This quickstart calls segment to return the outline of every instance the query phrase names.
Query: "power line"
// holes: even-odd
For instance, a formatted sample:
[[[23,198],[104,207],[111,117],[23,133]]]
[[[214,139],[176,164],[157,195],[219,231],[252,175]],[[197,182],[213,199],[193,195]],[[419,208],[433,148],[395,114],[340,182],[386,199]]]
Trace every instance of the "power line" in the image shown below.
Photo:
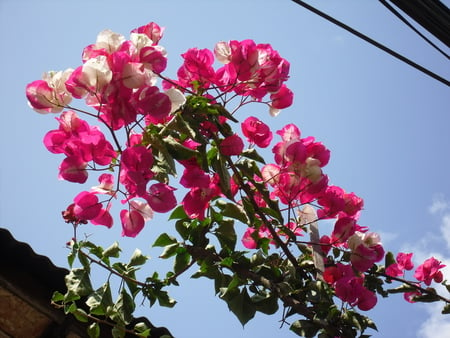
[[[400,60],[418,70],[446,85],[450,87],[450,81],[449,81],[429,70],[416,63],[400,54],[365,35],[345,24],[339,21],[325,13],[311,6],[303,1],[299,0],[291,0],[295,3],[303,7],[338,26],[346,30],[356,36],[369,43]]]
[[[450,59],[450,56],[447,54],[435,44],[424,35],[416,28],[406,19],[392,6],[385,0],[379,0],[382,4],[396,16],[404,23],[423,39],[448,59]]]

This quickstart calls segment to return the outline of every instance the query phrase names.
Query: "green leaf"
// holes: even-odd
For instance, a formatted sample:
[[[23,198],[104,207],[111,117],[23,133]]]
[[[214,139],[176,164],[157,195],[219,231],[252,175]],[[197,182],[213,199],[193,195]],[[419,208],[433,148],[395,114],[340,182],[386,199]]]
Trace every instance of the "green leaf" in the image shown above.
[[[261,209],[265,214],[270,216],[277,220],[279,223],[280,224],[284,224],[284,220],[282,215],[278,208],[278,205],[275,206],[277,207],[265,208],[261,208]]]
[[[234,261],[232,257],[225,257],[225,258],[221,260],[220,265],[223,266],[228,267],[232,267]]]
[[[227,202],[223,200],[217,200],[216,202],[216,206],[221,210],[221,214],[224,216],[232,218],[240,221],[245,224],[249,224],[249,220],[245,212],[242,207],[234,203]]]
[[[73,265],[73,263],[77,255],[76,252],[76,250],[72,249],[72,250],[69,254],[67,258],[68,264],[71,269]]]
[[[387,292],[392,294],[399,293],[411,292],[416,291],[416,288],[405,283],[397,287],[392,289],[388,289]]]
[[[151,335],[151,330],[150,328],[146,328],[145,330],[138,327],[138,325],[142,324],[146,327],[147,326],[143,323],[139,323],[135,325],[134,330],[139,333],[139,337],[149,337],[151,338],[150,333]],[[168,338],[172,338],[174,337],[170,337]]]
[[[173,298],[170,297],[166,291],[159,290],[156,292],[156,296],[158,300],[159,305],[164,307],[168,307],[171,308],[175,306],[176,302]]]
[[[254,148],[250,148],[252,149],[247,149],[242,152],[242,155],[250,159],[254,160],[263,164],[265,164],[265,162],[264,158],[260,155],[258,153]]]
[[[229,309],[234,313],[239,320],[243,326],[250,320],[253,318],[256,312],[256,308],[248,294],[247,290],[248,289],[244,287],[240,293],[234,297],[233,297],[227,301]]]
[[[179,206],[175,208],[172,212],[169,217],[169,220],[180,219],[186,219],[187,217],[187,215],[184,209],[183,205],[179,205]]]
[[[90,338],[98,338],[100,335],[100,327],[98,323],[94,322],[87,328],[87,332]]]
[[[391,265],[395,263],[396,263],[395,257],[394,256],[392,252],[387,252],[386,256],[385,257],[385,266],[386,268]]]
[[[119,246],[118,242],[114,242],[114,243],[103,251],[102,259],[108,257],[108,258],[111,257],[118,258],[121,250]]]
[[[191,256],[186,250],[185,248],[179,248],[182,249],[180,253],[179,249],[178,252],[175,258],[174,267],[174,271],[176,274],[182,271],[188,266],[190,262]]]
[[[172,244],[165,246],[163,253],[158,257],[165,259],[166,259],[175,255],[180,245],[179,243],[176,243]]]
[[[72,293],[79,296],[84,296],[89,295],[92,291],[92,286],[89,277],[89,273],[85,269],[81,268],[75,268],[70,271],[68,275],[66,275],[65,280],[68,292]]]
[[[52,296],[52,301],[55,302],[59,302],[64,301],[65,297],[63,294],[58,291],[55,291]]]
[[[227,248],[228,248],[233,251],[235,248],[237,237],[234,227],[234,222],[231,220],[225,220],[220,222],[219,226],[215,232],[215,234],[220,243],[222,247]]]
[[[135,304],[131,296],[126,292],[125,288],[122,288],[119,297],[114,305],[114,309],[116,312],[112,317],[112,319],[117,321],[120,323],[127,324],[131,322],[133,318],[132,314],[135,308]]]
[[[77,308],[72,312],[71,312],[74,317],[79,321],[84,323],[88,322],[88,316],[86,312],[82,309],[81,308]]]
[[[156,161],[153,166],[152,171],[160,173],[165,173],[174,176],[176,175],[176,169],[175,162],[173,157],[168,150],[167,145],[161,140],[161,136],[157,135],[151,135],[150,144],[151,142],[154,157]]]
[[[176,139],[169,135],[169,136],[164,137],[162,140],[171,156],[177,160],[185,160],[189,159],[198,155],[197,151],[190,148],[186,147],[179,143]]]
[[[450,304],[446,304],[443,309],[441,313],[444,314],[450,314]]]
[[[148,259],[148,257],[143,255],[140,249],[135,249],[135,250],[128,264],[128,266],[139,266],[145,264]]]
[[[124,327],[118,326],[117,325],[112,328],[111,333],[113,338],[124,338],[126,333]]]
[[[291,324],[290,330],[303,337],[314,337],[317,333],[319,329],[319,327],[315,324],[307,320],[298,320]]]
[[[107,282],[89,296],[86,302],[86,305],[89,306],[91,314],[98,315],[107,315],[108,308],[112,306],[113,302],[109,282]]]
[[[220,115],[225,117],[231,121],[232,121],[236,123],[240,122],[224,107],[224,106],[220,104],[212,104],[211,106],[215,108],[218,112]]]
[[[440,300],[439,296],[435,293],[426,293],[428,294],[423,294],[418,296],[414,296],[413,299],[413,301],[418,302],[425,302],[427,303],[440,301]]]
[[[78,253],[77,257],[79,261],[82,265],[84,269],[88,272],[90,272],[90,261],[84,254],[80,249],[78,252]]]
[[[275,296],[271,294],[267,293],[268,294],[255,294],[255,295],[251,297],[251,299],[255,306],[257,311],[261,312],[268,315],[271,315],[277,312],[279,307],[278,304],[278,298]]]
[[[223,194],[227,197],[231,199],[233,199],[233,195],[231,192],[230,184],[231,180],[231,177],[229,172],[227,168],[227,164],[225,160],[222,156],[216,156],[212,158],[211,159],[211,165],[216,173],[218,174],[220,179],[218,183],[219,186]]]
[[[166,233],[163,233],[157,238],[152,246],[155,247],[164,247],[173,244],[177,243],[177,241],[174,237],[170,236]]]

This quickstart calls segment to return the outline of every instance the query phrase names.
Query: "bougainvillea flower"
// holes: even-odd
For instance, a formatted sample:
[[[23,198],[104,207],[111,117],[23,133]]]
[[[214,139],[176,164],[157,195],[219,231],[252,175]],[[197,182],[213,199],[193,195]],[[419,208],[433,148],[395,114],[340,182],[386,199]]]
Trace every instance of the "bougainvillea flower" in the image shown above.
[[[187,188],[191,188],[195,187],[206,188],[209,186],[211,180],[209,175],[204,172],[197,164],[193,165],[190,165],[186,167],[180,180],[180,184]]]
[[[362,233],[362,232],[357,231],[348,239],[347,244],[351,251],[350,259],[353,267],[357,270],[362,272],[366,271],[372,267],[374,263],[379,262],[384,256],[384,250],[381,244],[380,238],[378,234],[371,232]]]
[[[262,121],[255,117],[251,116],[244,120],[241,125],[241,129],[248,142],[255,144],[259,147],[264,148],[268,146],[272,140],[273,135],[270,129],[267,124],[263,123]]]
[[[134,199],[129,201],[130,209],[131,210],[135,210],[139,212],[143,217],[145,222],[151,220],[153,217],[153,213],[154,215],[152,208],[147,204],[149,203],[138,200]]]
[[[69,78],[73,71],[72,69],[68,69],[63,72],[53,72],[45,73],[42,80],[38,80],[31,83],[26,86],[26,96],[31,107],[36,111],[43,114],[50,113],[59,113],[71,102],[72,96],[65,86],[65,81]]]
[[[414,266],[411,259],[413,254],[411,253],[400,253],[402,252],[398,253],[396,258],[396,262],[390,265],[386,268],[386,274],[393,277],[402,276],[404,275],[404,270],[412,270]]]
[[[159,26],[159,25],[154,22],[151,22],[146,25],[142,26],[132,30],[131,33],[135,33],[144,34],[151,39],[152,43],[156,45],[160,40],[163,36],[164,28]]]
[[[222,140],[220,144],[219,145],[219,150],[222,155],[226,156],[241,155],[242,152],[244,148],[244,144],[241,138],[236,134],[232,134],[234,135],[229,136]]]
[[[177,202],[174,193],[175,188],[169,186],[163,183],[157,183],[152,185],[151,185],[148,191],[148,195],[145,197],[148,203],[152,209],[156,212],[163,213],[167,212],[171,210],[176,206]]]
[[[272,239],[270,238],[272,238],[266,226],[262,225],[259,229],[251,228],[253,227],[248,227],[243,236],[241,241],[244,246],[248,249],[254,249],[258,248],[258,243],[257,239],[266,238]]]
[[[414,276],[417,280],[422,281],[427,285],[430,285],[433,280],[437,283],[441,283],[443,280],[443,274],[441,270],[445,265],[435,258],[431,257],[432,258],[427,259],[423,264],[419,265],[414,274]]]
[[[59,167],[59,173],[58,178],[63,180],[67,180],[67,181],[81,184],[86,182],[88,175],[87,170],[86,172],[87,163],[82,160],[79,156],[69,156],[64,159],[61,163]]]
[[[281,109],[284,109],[292,105],[293,101],[293,92],[288,88],[284,85],[280,88],[280,90],[270,95],[271,102],[270,107],[270,112],[271,116],[275,116],[278,115]]]
[[[132,210],[130,211],[125,209],[120,212],[120,216],[122,225],[122,236],[132,237],[136,237],[143,228],[145,223],[143,216],[136,210]]]
[[[355,274],[351,266],[339,263],[335,266],[326,267],[323,275],[326,282],[330,284],[334,287],[337,298],[338,297],[343,301],[348,303],[352,306],[356,306],[363,311],[367,311],[373,308],[377,302],[376,294],[364,287],[364,277],[356,275]]]
[[[77,195],[74,199],[74,209],[73,209],[75,216],[81,219],[87,220],[91,220],[97,217],[100,213],[102,208],[102,204],[98,202],[98,197],[93,192],[83,191]]]
[[[332,242],[337,244],[339,243],[343,243],[351,236],[355,233],[356,229],[356,220],[350,217],[340,217],[335,223],[333,231],[331,237]]]
[[[113,219],[109,211],[109,210],[111,206],[109,203],[106,208],[102,208],[99,213],[95,218],[90,220],[91,223],[95,225],[102,225],[111,228],[113,224]]]

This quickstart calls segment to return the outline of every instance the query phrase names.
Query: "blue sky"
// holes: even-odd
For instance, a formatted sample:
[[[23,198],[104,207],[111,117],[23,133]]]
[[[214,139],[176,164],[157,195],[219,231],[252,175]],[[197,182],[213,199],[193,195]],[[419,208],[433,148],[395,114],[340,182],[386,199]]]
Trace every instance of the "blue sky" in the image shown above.
[[[313,135],[332,151],[331,163],[325,168],[333,183],[364,198],[366,207],[359,222],[380,233],[387,251],[415,250],[421,259],[433,254],[450,264],[450,198],[449,161],[450,91],[447,87],[287,0],[269,2],[246,0],[216,1],[50,1],[0,0],[0,31],[2,76],[0,82],[3,121],[0,125],[1,150],[3,162],[0,168],[0,226],[9,229],[18,240],[29,243],[37,253],[48,256],[56,265],[66,266],[66,242],[71,236],[71,228],[62,222],[60,213],[84,187],[57,180],[57,168],[62,158],[47,152],[42,143],[43,134],[58,126],[52,115],[39,115],[27,107],[24,91],[26,84],[41,77],[42,72],[80,66],[82,48],[94,42],[99,31],[107,28],[127,36],[132,29],[153,21],[167,28],[161,43],[169,52],[169,67],[166,74],[173,77],[180,63],[180,54],[191,47],[212,48],[217,41],[253,39],[258,43],[271,43],[291,64],[291,77],[288,84],[295,94],[294,105],[274,119],[258,105],[245,113],[259,116],[275,130],[288,123],[296,123],[305,135]],[[221,300],[214,297],[213,287],[210,282],[185,279],[181,288],[171,291],[178,303],[174,310],[141,308],[141,312],[158,325],[166,325],[178,337],[295,337],[285,328],[279,329],[280,316],[258,316],[243,329]],[[376,1],[330,1],[316,0],[315,6],[446,78],[450,78],[449,61],[431,48]],[[450,319],[436,316],[434,306],[409,305],[400,296],[382,300],[376,310],[368,313],[375,321],[380,331],[373,337],[440,337],[450,330]],[[164,215],[151,221],[137,239],[121,238],[119,221],[113,229],[89,226],[84,229],[94,241],[106,246],[117,239],[130,255],[136,246],[153,258],[148,271],[165,265],[157,257],[159,252],[149,248],[158,232],[172,231]]]

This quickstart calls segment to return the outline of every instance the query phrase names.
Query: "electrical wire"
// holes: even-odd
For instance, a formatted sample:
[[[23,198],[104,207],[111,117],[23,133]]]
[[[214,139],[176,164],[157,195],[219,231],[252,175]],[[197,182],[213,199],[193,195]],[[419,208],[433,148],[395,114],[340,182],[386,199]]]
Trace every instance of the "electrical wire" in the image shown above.
[[[396,16],[417,34],[433,47],[442,54],[448,59],[450,59],[450,56],[447,54],[435,44],[430,40],[416,28],[406,19],[392,6],[385,0],[379,0],[384,6]]]
[[[303,1],[299,0],[291,0],[295,3],[307,9],[317,15],[344,29],[349,32],[365,41],[369,43],[400,60],[418,70],[440,82],[450,87],[450,82],[444,78],[416,63],[400,54],[365,35],[345,24],[339,21],[325,13],[308,4]]]

